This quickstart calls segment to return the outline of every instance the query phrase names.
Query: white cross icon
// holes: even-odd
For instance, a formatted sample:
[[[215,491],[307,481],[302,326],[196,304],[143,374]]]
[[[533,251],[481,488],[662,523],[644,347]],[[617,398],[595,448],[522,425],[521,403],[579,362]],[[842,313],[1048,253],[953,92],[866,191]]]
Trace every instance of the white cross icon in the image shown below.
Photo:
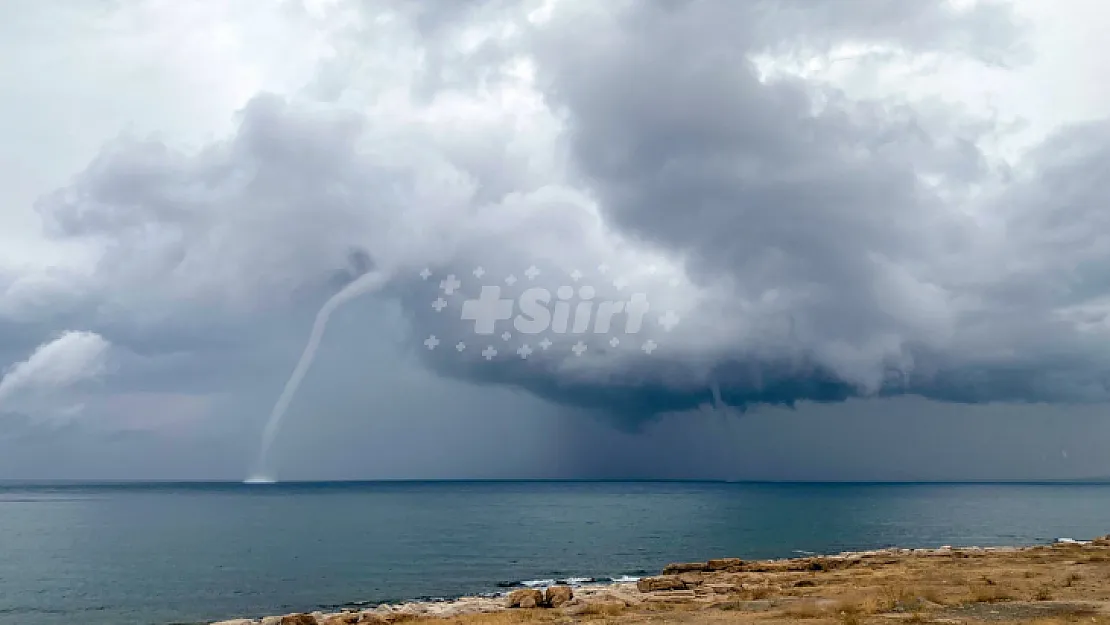
[[[528,356],[534,352],[526,343],[517,349],[517,354],[523,359],[527,359]]]
[[[613,282],[613,286],[619,291],[626,287],[629,283],[622,277],[617,277]]]
[[[484,358],[488,361],[491,361],[498,353],[496,349],[491,345],[484,349],[481,353]]]
[[[506,331],[501,336],[501,337],[504,341],[508,341],[510,340],[512,336],[510,332]]]
[[[649,339],[643,344],[642,348],[645,353],[649,355],[659,346],[653,340]]]
[[[472,272],[475,277],[480,279],[486,272],[485,271],[481,266],[479,266]]]
[[[419,273],[420,277],[424,280],[427,280],[432,274],[432,273],[429,268],[425,268]]]
[[[542,349],[546,351],[553,343],[547,338],[545,337],[544,339],[540,341],[539,345]]]
[[[440,288],[444,290],[445,294],[452,295],[461,285],[461,284],[453,273],[446,277],[446,279],[440,282]]]
[[[461,342],[457,343],[455,347],[458,352],[463,352],[466,348],[466,346],[464,342],[460,341]]]
[[[607,273],[609,269],[608,265],[603,263],[597,267],[598,272],[602,274],[603,274]]]
[[[588,349],[586,345],[581,341],[579,341],[571,348],[576,356],[580,356]]]
[[[424,344],[429,350],[433,350],[437,347],[440,342],[438,338],[434,335],[430,335],[424,342]]]
[[[534,280],[540,273],[540,271],[534,264],[527,269],[524,273],[529,280]]]
[[[581,279],[583,274],[576,269],[577,270],[574,270],[569,274],[573,281],[577,282],[580,278]]]
[[[497,321],[511,319],[515,300],[500,298],[500,286],[483,286],[479,298],[466,300],[462,306],[461,319],[475,322],[474,333],[481,335],[489,335],[494,333]]]
[[[444,308],[448,306],[448,302],[441,297],[432,302],[432,306],[437,312],[441,312]]]
[[[505,280],[506,284],[510,286],[514,285],[517,280],[515,276],[510,274],[509,276],[505,278]]]
[[[659,323],[663,327],[666,332],[670,332],[674,326],[678,324],[680,320],[679,316],[672,310],[668,310],[664,315],[660,316]]]
[[[618,346],[620,342],[618,338],[617,337],[613,337],[609,342],[610,346],[614,348]]]

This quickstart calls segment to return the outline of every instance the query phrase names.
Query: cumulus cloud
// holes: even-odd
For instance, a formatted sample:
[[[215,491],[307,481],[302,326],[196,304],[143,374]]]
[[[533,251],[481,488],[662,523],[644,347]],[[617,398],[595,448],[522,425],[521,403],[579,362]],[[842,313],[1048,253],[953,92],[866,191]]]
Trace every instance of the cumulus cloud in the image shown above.
[[[27,359],[16,363],[7,368],[0,379],[0,409],[9,410],[29,406],[37,406],[43,402],[55,403],[76,387],[99,378],[109,371],[109,361],[110,343],[98,334],[78,331],[67,331],[56,338],[39,346]],[[58,409],[58,415],[71,416],[80,410],[80,404],[70,402]],[[33,412],[39,411],[38,407],[28,409]]]
[[[333,58],[321,65],[315,81],[295,98],[261,93],[246,105],[231,136],[188,150],[151,137],[116,140],[69,183],[36,204],[51,237],[100,249],[93,271],[72,291],[51,280],[24,279],[10,287],[25,307],[64,292],[73,311],[84,307],[106,328],[145,328],[146,338],[195,325],[190,336],[211,338],[208,327],[285,309],[372,268],[393,277],[383,294],[402,304],[423,363],[445,376],[521,388],[559,403],[602,409],[628,422],[713,401],[740,405],[907,394],[947,401],[1105,401],[1110,361],[1099,344],[1106,339],[1106,191],[1098,184],[1108,163],[1105,123],[1061,130],[1012,167],[984,147],[1003,130],[990,119],[948,104],[892,94],[859,97],[830,82],[759,70],[758,57],[829,55],[845,46],[885,50],[900,60],[935,54],[990,66],[1021,61],[1022,26],[1005,4],[981,2],[962,7],[941,0],[853,5],[773,2],[563,2],[451,4],[451,15],[413,9],[345,11]],[[507,292],[588,284],[598,301],[645,293],[651,304],[642,332],[612,345],[613,334],[550,334],[551,346],[537,349],[538,337],[489,335],[423,349],[424,337],[463,337],[461,303],[494,283]],[[451,274],[464,280],[443,311],[432,308],[439,281]],[[682,320],[672,329],[658,321],[668,310]],[[534,351],[525,359],[517,351],[526,340]]]

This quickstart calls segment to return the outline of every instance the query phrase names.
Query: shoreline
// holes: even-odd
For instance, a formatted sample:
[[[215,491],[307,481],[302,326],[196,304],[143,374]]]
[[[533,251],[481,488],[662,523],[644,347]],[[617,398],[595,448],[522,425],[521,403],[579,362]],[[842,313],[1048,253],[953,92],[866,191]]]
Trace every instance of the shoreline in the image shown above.
[[[644,577],[651,576],[650,572],[644,571],[642,575],[622,575],[615,577],[598,576],[564,577],[498,582],[487,591],[456,595],[436,596],[431,595],[417,596],[405,599],[377,601],[372,600],[347,602],[342,604],[320,605],[311,614],[337,614],[347,611],[364,611],[384,606],[421,605],[438,605],[449,604],[468,599],[492,599],[505,598],[515,590],[530,589],[537,589],[542,591],[551,586],[568,586],[575,590],[582,588],[601,587],[624,584],[634,584]],[[201,625],[215,625],[223,621],[217,621],[213,623],[205,622]],[[232,619],[231,622],[238,622],[239,619]]]
[[[1085,556],[1087,564],[1106,564],[1099,591],[1105,591],[1106,622],[1110,624],[1110,535],[1088,540],[1058,539],[1052,543],[988,547],[889,548],[822,555],[810,555],[764,560],[721,558],[703,562],[667,564],[658,575],[628,576],[595,581],[589,577],[501,582],[499,591],[446,599],[425,599],[373,605],[352,603],[333,610],[215,621],[212,625],[322,625],[383,624],[404,621],[453,622],[483,622],[501,615],[534,614],[525,620],[560,618],[562,622],[599,615],[626,616],[631,620],[663,610],[674,610],[682,614],[708,610],[703,616],[716,618],[715,611],[742,612],[745,607],[761,612],[810,600],[817,607],[829,597],[805,598],[808,593],[796,590],[822,587],[817,578],[839,579],[844,585],[835,587],[838,595],[847,588],[866,589],[872,572],[886,568],[923,572],[926,580],[969,563],[978,564],[987,588],[996,587],[994,570],[1002,574],[1020,566],[1042,565],[1072,567],[1079,561],[1072,556]],[[957,602],[928,600],[932,606],[963,606],[1003,601],[980,591],[975,580],[964,581],[971,593]],[[1030,597],[1047,607],[1049,591],[1040,587]],[[1071,588],[1078,573],[1071,573],[1064,588]],[[1026,569],[1023,580],[1036,578]]]

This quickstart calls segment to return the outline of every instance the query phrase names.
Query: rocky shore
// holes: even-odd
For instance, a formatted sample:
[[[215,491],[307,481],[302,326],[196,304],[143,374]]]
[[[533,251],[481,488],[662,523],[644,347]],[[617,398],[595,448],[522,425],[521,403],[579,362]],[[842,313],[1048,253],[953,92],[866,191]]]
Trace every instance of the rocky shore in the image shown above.
[[[624,623],[669,622],[705,623],[760,622],[834,621],[847,625],[907,618],[916,623],[1079,622],[1110,625],[1110,535],[1088,541],[1060,540],[1053,544],[1024,547],[941,547],[934,549],[889,549],[777,560],[749,560],[730,558],[667,565],[659,574],[632,582],[517,589],[497,596],[467,597],[441,602],[415,602],[328,613],[321,612],[221,621],[217,625],[322,625],[383,624],[407,621],[432,621],[473,625],[527,622],[601,622]]]

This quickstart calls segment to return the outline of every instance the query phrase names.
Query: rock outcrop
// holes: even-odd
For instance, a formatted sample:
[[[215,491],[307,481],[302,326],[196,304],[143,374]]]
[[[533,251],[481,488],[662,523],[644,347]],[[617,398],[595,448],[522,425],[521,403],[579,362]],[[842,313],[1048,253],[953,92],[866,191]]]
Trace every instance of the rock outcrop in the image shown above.
[[[538,589],[526,588],[513,591],[508,595],[507,604],[509,608],[532,608],[541,607],[544,602],[544,593]]]
[[[547,588],[544,594],[544,604],[546,607],[555,608],[561,607],[571,601],[574,597],[573,591],[569,586],[561,585],[558,585]]]
[[[329,615],[319,621],[320,625],[354,625],[360,622],[361,615],[359,613],[351,612],[345,612],[336,614]]]
[[[738,558],[722,558],[718,559],[710,559],[705,564],[705,570],[710,572],[727,571],[738,571],[744,563],[742,559]]]
[[[642,578],[637,583],[637,589],[643,592],[650,592],[680,590],[686,590],[687,584],[680,576],[672,574],[665,574],[659,576]]]
[[[564,585],[556,585],[547,588],[545,591],[529,588],[512,591],[507,597],[506,604],[509,608],[558,608],[570,603],[574,598],[574,593],[571,587]]]
[[[672,563],[665,566],[663,570],[663,575],[675,575],[686,572],[702,572],[706,570],[706,562],[690,562],[688,563]]]

